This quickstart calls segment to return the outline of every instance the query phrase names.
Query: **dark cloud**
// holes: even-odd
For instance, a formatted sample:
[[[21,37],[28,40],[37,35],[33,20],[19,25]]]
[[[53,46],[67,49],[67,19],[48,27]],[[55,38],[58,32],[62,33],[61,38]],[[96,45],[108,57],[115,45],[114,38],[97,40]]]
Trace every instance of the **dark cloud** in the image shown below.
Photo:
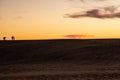
[[[68,14],[65,14],[64,17],[67,18],[65,17],[70,18],[77,18],[88,17],[99,18],[103,19],[104,18],[120,18],[120,3],[119,3],[120,1],[118,0],[113,0],[115,1],[111,0],[68,0],[74,2],[75,2],[75,4],[81,3],[79,4],[80,6],[80,8],[79,8],[77,13],[70,14],[72,13]],[[119,1],[119,2],[115,2],[118,1]]]
[[[92,35],[82,34],[73,34],[69,35],[67,35],[63,36],[71,39],[78,39],[85,38],[94,37]]]
[[[88,17],[101,18],[120,18],[120,12],[114,13],[109,13],[103,12],[105,13],[102,12],[98,9],[91,9],[93,10],[89,10],[82,14],[83,13],[79,13],[69,14],[65,14],[64,17],[73,18],[77,18]]]

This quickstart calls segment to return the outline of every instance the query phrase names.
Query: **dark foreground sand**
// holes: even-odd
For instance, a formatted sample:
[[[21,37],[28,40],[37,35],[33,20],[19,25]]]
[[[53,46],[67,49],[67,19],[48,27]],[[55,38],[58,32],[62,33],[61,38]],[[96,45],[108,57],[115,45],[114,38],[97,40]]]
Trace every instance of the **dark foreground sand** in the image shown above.
[[[23,41],[7,41],[5,42],[1,41],[0,44],[0,80],[120,80],[120,40],[118,39],[103,39],[101,40],[43,40]]]
[[[89,65],[89,66],[87,65],[81,66],[78,64],[74,65],[76,64],[60,64],[56,63],[56,64],[51,63],[51,64],[49,63],[47,64],[27,64],[21,65],[23,64],[15,65],[11,65],[3,67],[0,67],[0,80],[120,80],[120,67],[118,66],[93,66]]]

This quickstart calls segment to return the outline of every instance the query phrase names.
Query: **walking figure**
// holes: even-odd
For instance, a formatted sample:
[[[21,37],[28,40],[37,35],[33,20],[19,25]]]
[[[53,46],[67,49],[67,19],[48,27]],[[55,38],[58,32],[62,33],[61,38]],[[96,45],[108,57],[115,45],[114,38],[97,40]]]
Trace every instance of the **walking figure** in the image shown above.
[[[13,36],[10,38],[13,40],[15,40],[15,37]]]
[[[6,37],[3,37],[4,42],[6,39]]]

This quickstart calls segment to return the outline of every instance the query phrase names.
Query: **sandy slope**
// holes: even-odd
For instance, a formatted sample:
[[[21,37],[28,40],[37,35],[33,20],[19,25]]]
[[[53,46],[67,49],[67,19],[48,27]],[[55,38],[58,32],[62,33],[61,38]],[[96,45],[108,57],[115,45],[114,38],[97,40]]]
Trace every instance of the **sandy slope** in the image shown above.
[[[38,63],[51,61],[54,62],[58,61],[62,62],[78,62],[82,64],[97,64],[98,62],[102,64],[118,64],[120,61],[120,42],[119,38],[118,40],[112,40],[107,39],[109,40],[47,40],[25,41],[16,41],[10,42],[12,41],[4,42],[0,42],[0,64],[18,63]]]
[[[99,40],[93,39],[95,40],[43,40],[15,41],[5,41],[7,42],[0,41],[0,79],[3,80],[120,80],[120,53],[120,40],[118,39],[105,39]]]

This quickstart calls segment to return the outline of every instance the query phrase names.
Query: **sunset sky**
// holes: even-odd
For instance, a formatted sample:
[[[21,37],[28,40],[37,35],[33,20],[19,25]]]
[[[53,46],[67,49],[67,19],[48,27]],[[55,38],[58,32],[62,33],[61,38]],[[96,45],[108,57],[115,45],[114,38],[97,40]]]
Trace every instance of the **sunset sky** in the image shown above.
[[[69,38],[78,36],[81,38],[88,38],[86,39],[93,38],[120,38],[120,0],[0,0],[0,41],[4,35],[5,36],[6,36],[9,40],[12,35],[16,37],[16,39],[56,39]]]

